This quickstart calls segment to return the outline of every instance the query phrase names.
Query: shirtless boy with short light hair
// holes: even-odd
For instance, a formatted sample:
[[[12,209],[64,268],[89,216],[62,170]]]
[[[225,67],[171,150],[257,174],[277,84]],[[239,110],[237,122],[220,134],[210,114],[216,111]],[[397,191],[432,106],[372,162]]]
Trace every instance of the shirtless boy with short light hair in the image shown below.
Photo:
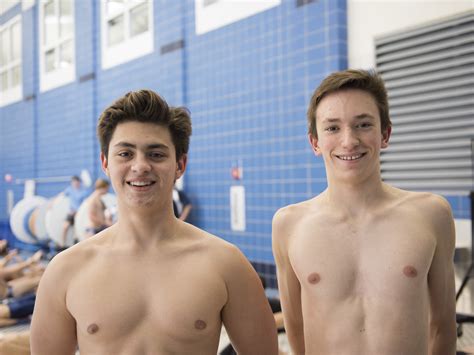
[[[386,90],[380,77],[371,72],[349,70],[331,74],[321,84],[312,97],[308,111],[309,141],[316,155],[323,158],[326,169],[328,188],[313,199],[282,208],[275,214],[273,222],[273,248],[277,266],[277,275],[286,331],[294,354],[353,355],[424,355],[429,354],[450,355],[455,353],[456,340],[453,260],[455,232],[450,207],[444,198],[430,193],[410,192],[389,186],[381,180],[379,152],[387,146],[391,131]]]
[[[235,246],[178,219],[174,215],[172,205],[172,192],[175,181],[185,172],[191,125],[189,114],[184,108],[170,108],[160,96],[150,90],[141,90],[127,94],[105,110],[98,122],[98,133],[101,144],[102,168],[110,180],[117,196],[118,220],[113,226],[57,255],[50,263],[40,283],[31,329],[32,354],[36,355],[74,354],[78,345],[81,354],[151,354],[217,354],[222,323],[224,325],[235,348],[240,354],[277,354],[277,334],[274,320],[258,276],[244,256]]]
[[[90,237],[98,233],[111,225],[112,221],[110,217],[106,215],[106,207],[102,197],[108,193],[109,188],[110,184],[107,180],[99,178],[95,183],[95,187],[94,191],[84,202],[87,206],[87,210],[88,218],[86,230],[86,238]]]

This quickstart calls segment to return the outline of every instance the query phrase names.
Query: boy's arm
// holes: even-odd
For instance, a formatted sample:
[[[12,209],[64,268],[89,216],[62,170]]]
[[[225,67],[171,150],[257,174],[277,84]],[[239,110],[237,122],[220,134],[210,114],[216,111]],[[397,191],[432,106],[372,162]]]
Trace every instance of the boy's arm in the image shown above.
[[[437,240],[437,244],[428,276],[431,314],[430,315],[430,354],[435,355],[442,355],[455,354],[456,350],[456,322],[454,274],[454,267],[453,263],[455,243],[455,233],[453,219],[448,202],[440,197],[436,196],[435,199],[433,213],[431,216]]]
[[[181,220],[186,221],[189,215],[192,208],[192,205],[190,204],[188,204],[183,207],[183,210],[180,217],[178,218]]]
[[[284,210],[279,210],[274,217],[272,227],[272,244],[277,270],[278,285],[284,320],[285,329],[293,354],[305,354],[305,349],[304,338],[303,319],[301,303],[301,290],[299,281],[294,272],[288,256],[288,245],[287,241],[288,235],[286,229],[290,225],[285,217],[286,213]]]
[[[76,322],[67,309],[65,296],[66,298],[67,277],[64,276],[65,270],[62,262],[61,253],[51,261],[43,275],[38,288],[34,311],[31,326],[31,353],[34,355],[44,355],[59,354],[64,355],[71,354],[75,354],[77,345],[76,330]]]
[[[230,339],[237,353],[242,354],[269,355],[278,354],[278,346],[276,325],[274,319],[268,300],[266,298],[262,284],[258,276],[244,255],[235,247],[235,246],[231,246],[231,255],[227,258],[225,269],[227,292],[227,301],[222,311],[222,319]]]

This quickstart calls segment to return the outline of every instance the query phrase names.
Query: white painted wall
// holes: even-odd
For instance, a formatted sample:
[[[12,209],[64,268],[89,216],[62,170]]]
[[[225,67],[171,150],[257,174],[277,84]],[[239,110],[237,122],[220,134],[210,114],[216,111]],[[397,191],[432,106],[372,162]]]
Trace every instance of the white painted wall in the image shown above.
[[[474,11],[474,0],[348,0],[348,58],[349,68],[370,69],[375,67],[375,53],[374,49],[375,43],[374,39],[379,36],[393,33],[408,28],[426,24],[440,20],[467,11]]]

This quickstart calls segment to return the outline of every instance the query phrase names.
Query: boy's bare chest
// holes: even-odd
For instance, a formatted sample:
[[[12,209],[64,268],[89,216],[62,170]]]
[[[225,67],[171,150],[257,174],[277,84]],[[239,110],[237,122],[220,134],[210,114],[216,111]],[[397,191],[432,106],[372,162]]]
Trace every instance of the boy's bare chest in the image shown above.
[[[145,337],[151,342],[163,343],[170,339],[193,342],[204,335],[217,334],[221,325],[220,312],[226,300],[225,287],[218,277],[204,268],[192,267],[186,263],[167,265],[151,264],[146,268],[130,265],[113,265],[106,263],[98,263],[95,271],[89,267],[70,283],[66,305],[76,320],[78,337],[90,341],[105,342],[128,337],[132,334],[136,337]]]
[[[426,285],[427,277],[436,244],[431,231],[421,224],[414,223],[408,219],[404,223],[395,220],[379,221],[364,224],[338,223],[319,223],[311,225],[301,225],[295,229],[290,241],[289,256],[293,267],[303,289],[312,294],[330,297],[345,297],[356,294],[368,297],[393,292],[392,289],[397,289],[401,296],[404,292],[407,297],[413,292]]]

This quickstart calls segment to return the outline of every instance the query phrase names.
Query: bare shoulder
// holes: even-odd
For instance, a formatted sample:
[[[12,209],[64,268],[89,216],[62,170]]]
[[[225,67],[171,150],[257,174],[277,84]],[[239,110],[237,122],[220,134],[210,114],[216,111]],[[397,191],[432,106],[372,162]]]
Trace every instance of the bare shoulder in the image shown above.
[[[209,254],[209,256],[226,259],[235,257],[240,251],[234,244],[230,243],[219,237],[203,230],[190,224],[183,222],[185,231],[185,233],[189,236],[195,241],[196,245],[196,249],[198,249],[200,253]]]
[[[419,209],[425,218],[425,220],[433,226],[434,235],[436,235],[438,244],[445,248],[450,250],[454,248],[455,242],[455,236],[454,221],[450,204],[444,197],[431,193],[420,193],[420,195],[417,199],[416,204]]]
[[[74,274],[82,269],[85,263],[92,259],[97,254],[101,244],[100,239],[95,236],[75,245],[57,254],[49,263],[45,272],[45,277],[51,277],[57,279],[62,279],[69,280]]]
[[[433,193],[425,192],[418,192],[398,190],[401,197],[401,207],[405,208],[408,203],[421,214],[425,215],[427,218],[436,220],[440,219],[444,221],[447,219],[446,218],[452,219],[451,208],[449,202],[443,197],[439,195]]]
[[[313,215],[317,210],[317,206],[319,203],[320,196],[313,198],[313,199],[286,206],[278,209],[274,215],[273,220],[273,228],[285,228],[299,222],[300,220],[305,218],[309,215]]]
[[[246,258],[237,246],[219,237],[186,223],[186,227],[187,233],[193,235],[193,238],[196,242],[196,246],[192,249],[200,254],[200,258],[206,258],[211,263],[218,265],[215,269],[222,273],[230,276],[238,270],[242,270],[242,267],[245,267],[250,264]]]
[[[321,194],[320,195],[312,199],[280,208],[274,215],[272,223],[272,235],[273,241],[277,243],[282,242],[292,235],[295,228],[298,226],[308,218],[314,219],[321,213],[322,209],[317,207],[320,205]]]
[[[409,215],[412,218],[416,219],[418,225],[422,225],[432,230],[439,242],[453,244],[455,236],[454,229],[454,220],[449,202],[443,197],[434,193],[406,191],[397,189],[393,189],[395,192],[397,210]]]

